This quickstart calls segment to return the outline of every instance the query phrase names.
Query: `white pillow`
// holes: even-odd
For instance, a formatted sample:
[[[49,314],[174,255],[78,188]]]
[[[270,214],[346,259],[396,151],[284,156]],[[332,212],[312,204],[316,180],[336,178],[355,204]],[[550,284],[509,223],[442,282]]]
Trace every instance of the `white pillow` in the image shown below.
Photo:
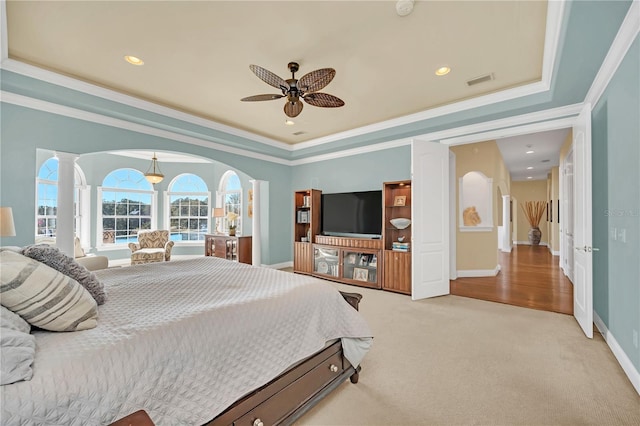
[[[34,360],[35,354],[35,337],[29,334],[31,327],[28,323],[19,316],[1,305],[0,308],[0,385],[8,384],[24,380],[31,380],[33,373],[31,366]]]
[[[52,331],[73,331],[94,328],[97,324],[97,303],[85,288],[73,279],[35,260],[10,251],[0,251],[0,274],[1,278],[0,295],[0,303],[13,312],[19,315],[33,326]]]

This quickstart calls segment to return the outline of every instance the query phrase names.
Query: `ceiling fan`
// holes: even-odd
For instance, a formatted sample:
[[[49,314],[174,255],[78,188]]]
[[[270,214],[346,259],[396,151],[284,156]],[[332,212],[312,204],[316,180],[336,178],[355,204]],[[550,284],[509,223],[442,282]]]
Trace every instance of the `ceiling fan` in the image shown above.
[[[246,97],[241,99],[241,101],[263,101],[279,99],[285,97],[287,101],[284,107],[285,114],[290,117],[295,117],[299,115],[303,108],[302,100],[311,105],[319,107],[326,107],[331,108],[344,106],[344,101],[337,97],[329,94],[316,92],[329,84],[337,72],[331,68],[325,68],[316,70],[304,75],[299,80],[295,79],[295,74],[299,69],[299,64],[295,62],[289,62],[288,67],[293,76],[289,79],[285,80],[271,72],[257,65],[250,65],[249,67],[256,76],[268,84],[281,90],[282,94],[263,94]]]

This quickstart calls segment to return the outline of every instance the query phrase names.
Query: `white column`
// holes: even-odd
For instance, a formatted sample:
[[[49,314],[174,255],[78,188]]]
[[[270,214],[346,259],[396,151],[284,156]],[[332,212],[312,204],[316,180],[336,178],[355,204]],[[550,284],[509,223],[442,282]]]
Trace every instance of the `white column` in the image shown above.
[[[75,162],[78,157],[76,154],[56,152],[56,155],[59,161],[58,168],[58,190],[57,207],[56,230],[56,246],[64,253],[73,258],[74,256],[74,188]]]
[[[260,206],[260,180],[251,180],[253,192],[253,202],[252,209],[253,213],[252,218],[252,264],[256,266],[261,266],[261,253],[262,237],[261,233]]]
[[[503,195],[502,198],[503,199],[502,204],[503,209],[502,213],[503,219],[502,221],[503,225],[503,231],[501,245],[503,252],[511,252],[512,245],[511,230],[511,225],[510,218],[511,210],[510,206],[511,200],[510,195]]]

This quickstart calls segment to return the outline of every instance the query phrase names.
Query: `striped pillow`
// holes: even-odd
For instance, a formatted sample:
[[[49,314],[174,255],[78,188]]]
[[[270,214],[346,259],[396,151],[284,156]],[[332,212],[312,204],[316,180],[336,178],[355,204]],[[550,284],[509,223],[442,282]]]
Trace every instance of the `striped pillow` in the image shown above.
[[[0,251],[0,303],[10,310],[16,313],[32,325],[51,331],[73,331],[94,328],[97,324],[97,304],[90,294],[75,280],[37,261],[11,251]]]

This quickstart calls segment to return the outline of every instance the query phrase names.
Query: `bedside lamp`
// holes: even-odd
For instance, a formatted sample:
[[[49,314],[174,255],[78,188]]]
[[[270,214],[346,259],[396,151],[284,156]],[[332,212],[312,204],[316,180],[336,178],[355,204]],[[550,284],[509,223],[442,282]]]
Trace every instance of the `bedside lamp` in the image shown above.
[[[220,233],[219,229],[218,228],[219,222],[219,218],[223,218],[225,216],[224,213],[224,208],[214,208],[211,216],[215,218],[215,233]]]
[[[13,217],[12,211],[12,207],[0,207],[0,237],[11,237],[16,236],[16,234]]]

